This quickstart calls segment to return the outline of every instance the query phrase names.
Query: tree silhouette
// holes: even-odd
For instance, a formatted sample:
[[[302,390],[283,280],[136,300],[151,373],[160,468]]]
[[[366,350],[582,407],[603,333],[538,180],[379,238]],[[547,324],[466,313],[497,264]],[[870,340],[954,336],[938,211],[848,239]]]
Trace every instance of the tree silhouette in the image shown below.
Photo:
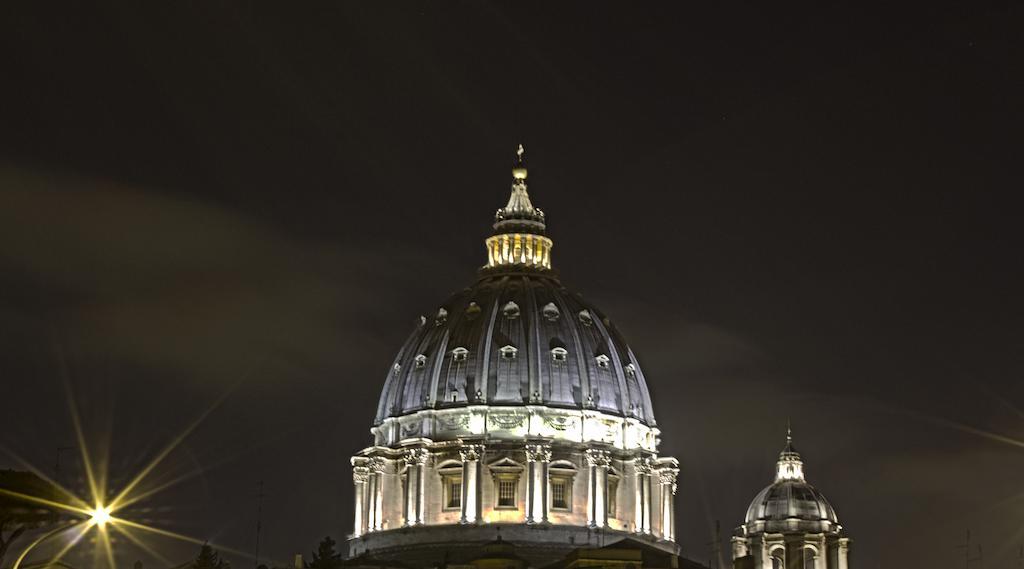
[[[344,566],[340,554],[335,549],[336,542],[330,536],[326,536],[320,543],[317,551],[312,554],[312,561],[305,564],[308,569],[339,569]]]
[[[191,569],[229,569],[230,565],[227,561],[220,559],[219,554],[208,544],[204,544],[201,548],[199,555],[191,565]]]
[[[0,566],[12,543],[29,530],[57,522],[59,517],[54,510],[20,498],[18,494],[54,501],[67,501],[53,485],[31,472],[5,470],[0,472],[0,488],[6,492],[0,492]]]

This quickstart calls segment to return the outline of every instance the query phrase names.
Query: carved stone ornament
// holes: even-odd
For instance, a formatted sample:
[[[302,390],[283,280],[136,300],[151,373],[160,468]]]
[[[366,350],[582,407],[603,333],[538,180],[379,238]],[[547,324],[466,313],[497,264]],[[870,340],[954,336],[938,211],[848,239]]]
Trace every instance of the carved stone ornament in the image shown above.
[[[574,426],[576,422],[573,418],[562,416],[556,416],[545,419],[547,426],[556,431],[563,432]]]
[[[634,466],[637,474],[641,474],[648,475],[652,474],[654,467],[654,460],[648,456],[644,456],[636,459]]]
[[[459,451],[462,462],[475,461],[479,460],[483,456],[484,450],[484,445],[467,445],[460,448]]]
[[[530,444],[525,447],[526,456],[528,462],[550,462],[551,456],[551,448],[549,445],[537,444]]]
[[[445,430],[463,430],[468,428],[469,424],[469,415],[465,414],[460,414],[456,415],[449,415],[439,418],[440,423]]]
[[[426,448],[414,448],[406,451],[404,457],[407,464],[414,465],[422,465],[426,463],[431,453]]]
[[[415,436],[419,434],[422,426],[419,422],[404,424],[401,429],[401,434],[403,438],[411,437]]]
[[[611,457],[609,451],[598,449],[588,449],[585,451],[587,463],[589,466],[608,467],[611,461]]]
[[[508,430],[517,428],[522,426],[526,418],[524,415],[510,414],[497,414],[495,415],[490,415],[489,418],[490,422],[499,428]]]
[[[380,457],[373,457],[368,460],[367,464],[367,468],[373,473],[382,473],[385,469],[386,465],[386,461]]]
[[[672,494],[675,495],[677,490],[677,482],[678,469],[668,468],[659,471],[660,484],[665,485],[670,485],[672,490]]]
[[[368,480],[369,476],[369,468],[364,466],[357,466],[353,468],[353,481],[358,484],[359,483],[364,483]]]

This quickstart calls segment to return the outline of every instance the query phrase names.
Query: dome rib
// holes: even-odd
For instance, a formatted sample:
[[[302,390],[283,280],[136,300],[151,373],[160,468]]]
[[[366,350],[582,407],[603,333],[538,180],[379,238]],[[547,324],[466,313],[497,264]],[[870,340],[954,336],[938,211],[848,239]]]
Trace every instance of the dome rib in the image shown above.
[[[584,351],[583,343],[580,336],[578,327],[575,325],[570,325],[569,330],[575,349],[569,356],[575,360],[575,367],[579,381],[579,397],[577,398],[574,392],[573,397],[574,403],[584,407],[587,400],[587,395],[592,392],[586,365],[582,358]],[[567,322],[578,322],[575,318],[576,311],[569,307],[566,298],[556,294],[553,294],[554,301],[560,306],[565,316]],[[570,379],[569,385],[571,394],[574,382]]]

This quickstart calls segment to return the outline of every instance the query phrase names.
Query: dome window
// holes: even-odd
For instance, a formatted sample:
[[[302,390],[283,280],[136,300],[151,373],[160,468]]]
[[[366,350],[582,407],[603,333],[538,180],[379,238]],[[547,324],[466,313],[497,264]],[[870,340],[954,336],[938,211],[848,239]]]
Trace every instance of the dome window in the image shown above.
[[[586,326],[591,326],[593,323],[593,318],[588,310],[584,310],[578,313],[578,318],[581,323]]]
[[[608,356],[604,354],[599,354],[595,359],[597,364],[599,368],[606,369],[609,367],[609,362],[610,360]]]
[[[543,316],[549,321],[557,321],[560,315],[560,312],[553,302],[550,302],[543,307],[542,312]]]
[[[475,302],[470,302],[465,310],[465,314],[467,319],[472,320],[476,318],[480,314],[481,310],[480,306]]]
[[[426,362],[427,358],[425,355],[421,354],[416,356],[414,360],[416,369],[420,369],[425,367]]]
[[[636,369],[633,363],[630,363],[625,366],[625,370],[627,377],[632,378],[634,378],[636,374]]]
[[[562,362],[566,361],[568,351],[564,348],[560,347],[556,347],[551,350],[552,360],[556,362]]]
[[[443,325],[446,321],[448,316],[448,311],[444,308],[440,308],[436,316],[435,321],[435,325],[439,326]]]
[[[466,361],[468,354],[468,350],[463,347],[456,347],[452,352],[454,362],[462,362]]]
[[[507,345],[499,349],[502,359],[511,360],[516,358],[518,350],[515,346]]]
[[[510,301],[505,304],[502,310],[504,315],[508,319],[514,319],[519,317],[520,313],[520,308],[514,301]]]

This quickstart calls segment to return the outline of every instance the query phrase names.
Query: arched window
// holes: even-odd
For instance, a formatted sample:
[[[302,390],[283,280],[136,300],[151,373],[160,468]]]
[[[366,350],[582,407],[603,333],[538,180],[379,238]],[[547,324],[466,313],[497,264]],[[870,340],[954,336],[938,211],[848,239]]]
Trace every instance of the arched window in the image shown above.
[[[502,310],[505,317],[509,319],[514,319],[519,317],[520,313],[520,308],[514,301],[510,301],[505,304]]]
[[[457,347],[452,350],[453,361],[458,362],[464,362],[467,358],[468,354],[468,350],[463,347]]]
[[[812,547],[807,546],[803,548],[802,552],[803,556],[803,560],[802,569],[815,569],[816,565],[816,560],[817,554],[816,550]]]

